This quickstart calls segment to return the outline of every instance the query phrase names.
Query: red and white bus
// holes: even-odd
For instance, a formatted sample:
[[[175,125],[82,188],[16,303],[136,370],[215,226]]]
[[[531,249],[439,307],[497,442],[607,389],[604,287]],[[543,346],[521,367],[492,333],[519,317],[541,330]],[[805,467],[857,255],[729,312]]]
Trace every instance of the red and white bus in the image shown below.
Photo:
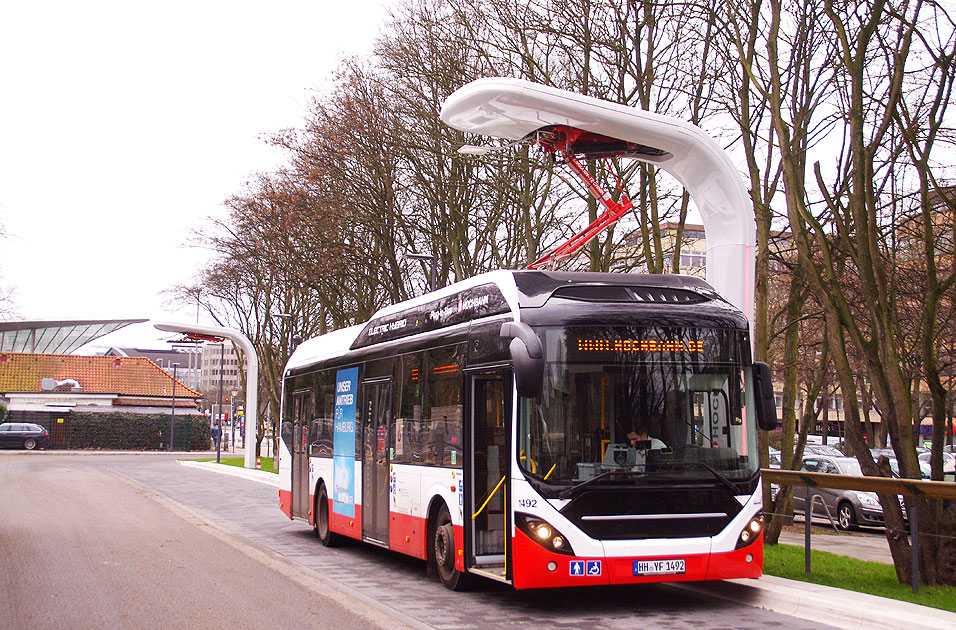
[[[706,281],[688,276],[582,273],[523,270],[490,272],[381,310],[369,322],[303,342],[295,351],[284,373],[280,452],[280,508],[291,518],[309,522],[325,546],[350,537],[426,560],[449,588],[458,589],[475,574],[523,588],[755,577],[762,575],[763,545],[757,429],[776,426],[768,367],[752,360],[746,289],[729,302]],[[682,181],[694,192],[693,177],[703,177],[697,196],[724,195],[708,207],[725,208],[728,197],[707,173],[712,164],[705,155]],[[489,120],[503,110],[509,124],[520,117],[522,96],[513,94],[517,81],[496,92],[505,96],[484,118],[461,116],[461,120]],[[660,165],[677,153],[665,130],[637,151]],[[560,120],[546,120],[540,98],[527,107],[529,124],[581,122],[564,111]],[[752,262],[732,274],[724,268],[716,277],[752,284]],[[720,252],[747,257],[724,237]],[[566,94],[547,89],[547,96],[557,103]],[[462,108],[481,108],[469,93]],[[616,127],[613,139],[627,134]]]

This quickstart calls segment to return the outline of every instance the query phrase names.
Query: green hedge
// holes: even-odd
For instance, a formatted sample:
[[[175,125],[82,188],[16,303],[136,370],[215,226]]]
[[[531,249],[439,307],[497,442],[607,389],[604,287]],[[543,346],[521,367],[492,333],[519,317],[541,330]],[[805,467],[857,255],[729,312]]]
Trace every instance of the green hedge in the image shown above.
[[[165,450],[169,448],[170,414],[88,413],[73,412],[67,415],[66,448],[79,449],[154,450]],[[211,450],[210,424],[206,418],[199,416],[177,416],[174,423],[173,450],[182,451]],[[41,422],[46,427],[52,431],[51,422]]]

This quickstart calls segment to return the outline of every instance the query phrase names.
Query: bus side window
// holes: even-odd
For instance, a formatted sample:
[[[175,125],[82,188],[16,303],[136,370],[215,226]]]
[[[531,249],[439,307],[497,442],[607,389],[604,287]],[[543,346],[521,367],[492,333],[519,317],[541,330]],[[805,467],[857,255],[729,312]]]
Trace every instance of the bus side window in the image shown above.
[[[332,456],[333,442],[334,386],[334,372],[326,370],[316,374],[314,384],[315,400],[313,425],[310,434],[310,455],[329,457]]]
[[[396,393],[400,400],[396,407],[396,436],[395,441],[396,457],[395,461],[406,463],[421,464],[424,458],[422,432],[422,387],[424,380],[421,375],[422,361],[422,352],[402,356],[400,361],[399,378],[400,387]]]
[[[426,449],[428,463],[439,466],[461,468],[463,456],[462,445],[462,390],[463,386],[462,371],[462,364],[464,357],[464,345],[459,345],[428,351],[425,366],[427,373],[424,416],[431,434]]]
[[[290,453],[294,451],[294,445],[293,441],[297,424],[302,422],[302,393],[303,387],[307,386],[307,377],[297,376],[287,382],[287,386],[285,402],[285,406],[282,411],[281,434],[280,436]]]

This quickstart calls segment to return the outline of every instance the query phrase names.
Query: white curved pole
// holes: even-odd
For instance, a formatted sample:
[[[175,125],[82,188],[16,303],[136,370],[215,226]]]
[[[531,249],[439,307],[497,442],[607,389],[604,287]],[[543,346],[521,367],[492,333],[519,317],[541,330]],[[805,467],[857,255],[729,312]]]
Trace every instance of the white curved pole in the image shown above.
[[[244,468],[255,468],[255,453],[257,418],[258,384],[258,360],[256,352],[251,342],[244,334],[237,330],[229,328],[214,326],[203,326],[196,324],[186,324],[166,322],[155,322],[154,327],[163,331],[181,333],[197,333],[203,335],[222,337],[230,340],[240,347],[244,355],[246,368],[245,445]]]

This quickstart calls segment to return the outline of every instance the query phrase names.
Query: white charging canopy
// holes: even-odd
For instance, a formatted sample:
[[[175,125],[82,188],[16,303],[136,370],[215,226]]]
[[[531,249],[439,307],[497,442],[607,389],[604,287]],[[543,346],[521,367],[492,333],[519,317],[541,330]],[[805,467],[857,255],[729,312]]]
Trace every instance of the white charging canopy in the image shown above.
[[[686,188],[700,211],[707,238],[706,279],[722,296],[741,310],[753,322],[755,224],[752,205],[741,177],[728,155],[698,127],[677,119],[523,80],[506,78],[483,78],[467,84],[450,95],[442,107],[441,120],[457,130],[515,141],[545,127],[562,125],[660,150],[633,158],[651,163],[671,174]]]

